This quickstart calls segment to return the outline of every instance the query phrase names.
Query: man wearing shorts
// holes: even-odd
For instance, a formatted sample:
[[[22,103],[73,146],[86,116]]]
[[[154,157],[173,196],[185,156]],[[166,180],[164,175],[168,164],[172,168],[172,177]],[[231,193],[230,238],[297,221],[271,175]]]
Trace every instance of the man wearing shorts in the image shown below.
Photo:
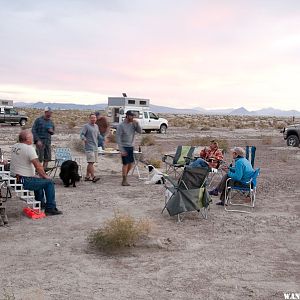
[[[96,121],[97,119],[95,114],[91,113],[89,117],[89,123],[85,124],[82,129],[80,134],[80,138],[84,141],[84,144],[87,162],[87,169],[86,174],[85,181],[89,181],[96,182],[101,178],[95,176],[95,174],[94,163],[98,161],[98,141],[100,134]]]
[[[36,144],[36,149],[39,161],[44,163],[43,164],[43,168],[47,170],[48,163],[51,159],[51,137],[54,133],[55,128],[54,124],[52,120],[51,121],[52,111],[50,107],[45,107],[44,111],[44,115],[40,117],[35,120],[32,127],[32,131],[34,142],[35,146]]]
[[[130,185],[127,180],[127,176],[129,172],[132,168],[134,162],[133,149],[133,144],[134,140],[135,132],[141,133],[142,129],[138,121],[134,119],[135,114],[131,111],[127,111],[125,120],[118,126],[116,134],[116,138],[119,149],[121,153],[123,167],[122,165],[122,186],[128,186]]]

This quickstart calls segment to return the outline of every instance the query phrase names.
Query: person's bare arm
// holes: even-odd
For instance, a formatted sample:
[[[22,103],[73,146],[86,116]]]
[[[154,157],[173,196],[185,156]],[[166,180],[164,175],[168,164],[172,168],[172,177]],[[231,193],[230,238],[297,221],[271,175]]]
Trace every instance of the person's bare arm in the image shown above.
[[[39,161],[38,159],[34,159],[31,161],[35,168],[37,172],[40,176],[41,177],[45,179],[51,179],[51,177],[50,177],[46,174],[42,165]]]

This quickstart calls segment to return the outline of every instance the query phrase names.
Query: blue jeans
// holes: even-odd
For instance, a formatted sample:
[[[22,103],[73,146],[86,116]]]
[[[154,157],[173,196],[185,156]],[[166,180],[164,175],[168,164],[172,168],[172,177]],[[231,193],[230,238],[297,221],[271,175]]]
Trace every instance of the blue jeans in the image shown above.
[[[208,167],[208,163],[203,159],[201,158],[199,158],[197,159],[190,164],[189,166],[193,168],[200,167]]]
[[[46,210],[56,208],[55,195],[54,182],[50,179],[46,179],[35,177],[22,177],[22,181],[24,188],[25,189],[29,190],[34,191],[36,201],[40,201],[45,204],[45,208]],[[46,200],[45,202],[45,198],[46,196]]]
[[[102,147],[103,151],[105,147],[104,143],[105,139],[105,136],[101,134],[100,134],[98,138],[98,147]]]

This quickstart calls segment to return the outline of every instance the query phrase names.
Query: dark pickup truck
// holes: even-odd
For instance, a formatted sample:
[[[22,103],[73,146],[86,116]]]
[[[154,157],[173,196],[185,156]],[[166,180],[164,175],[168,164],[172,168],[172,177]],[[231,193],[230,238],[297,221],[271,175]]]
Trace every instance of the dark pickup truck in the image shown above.
[[[26,115],[18,113],[14,108],[10,108],[0,107],[0,123],[9,123],[12,125],[21,124],[19,125],[24,126],[26,123],[28,119],[28,118]]]
[[[287,127],[282,130],[283,136],[286,141],[288,146],[298,147],[299,146],[300,136],[300,124],[294,124],[296,125],[291,125]]]

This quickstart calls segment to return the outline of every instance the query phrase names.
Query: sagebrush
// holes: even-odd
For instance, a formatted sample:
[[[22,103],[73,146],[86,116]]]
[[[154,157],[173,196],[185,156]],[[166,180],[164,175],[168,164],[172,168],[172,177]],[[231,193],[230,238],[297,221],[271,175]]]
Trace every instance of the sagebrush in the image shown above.
[[[102,251],[115,251],[134,246],[138,240],[149,235],[151,228],[149,220],[145,219],[141,219],[137,220],[133,217],[127,214],[115,213],[114,217],[106,221],[102,227],[95,231],[91,232],[88,238],[89,243],[94,246],[98,249]]]

